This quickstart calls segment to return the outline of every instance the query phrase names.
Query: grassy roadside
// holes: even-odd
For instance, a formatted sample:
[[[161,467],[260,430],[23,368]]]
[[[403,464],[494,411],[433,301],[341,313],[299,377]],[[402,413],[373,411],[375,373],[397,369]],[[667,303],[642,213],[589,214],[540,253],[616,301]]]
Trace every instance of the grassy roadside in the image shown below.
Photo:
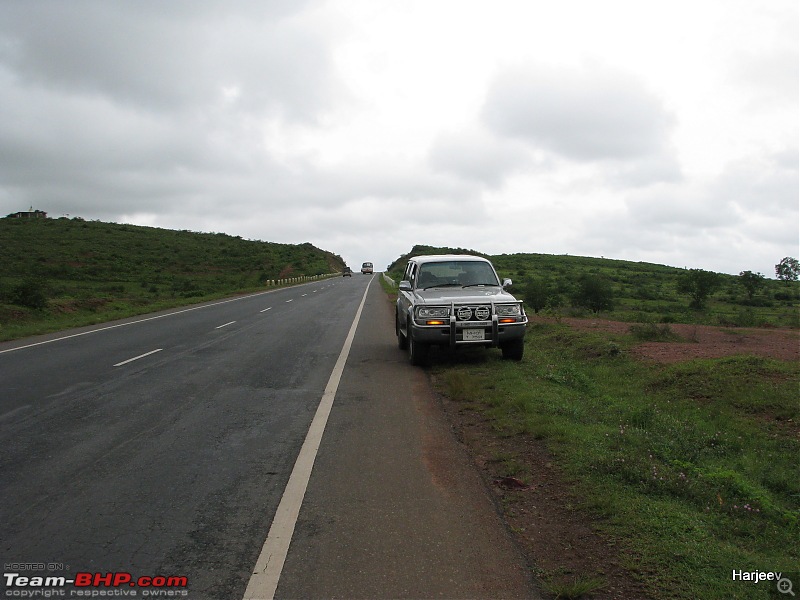
[[[538,320],[529,326],[523,362],[503,361],[497,351],[436,359],[429,373],[438,391],[487,422],[494,436],[504,439],[502,457],[495,457],[500,473],[534,485],[539,474],[522,449],[534,444],[545,446],[569,481],[568,496],[580,499],[574,510],[606,540],[613,540],[625,568],[655,598],[716,599],[768,597],[767,585],[732,580],[732,570],[800,572],[800,486],[798,460],[800,453],[800,364],[750,356],[688,361],[665,366],[636,360],[628,350],[643,340],[672,341],[668,327],[651,324],[632,326],[628,334],[576,330],[557,321]],[[555,597],[579,598],[603,587],[602,577],[588,571],[571,578],[575,585],[556,583],[549,588]],[[397,291],[380,279],[384,290],[393,303]],[[503,509],[516,510],[512,502]]]
[[[666,366],[645,364],[629,357],[626,351],[635,342],[634,337],[576,331],[563,324],[539,322],[528,327],[525,359],[520,363],[503,362],[494,352],[468,364],[444,361],[433,367],[434,380],[444,394],[487,417],[498,436],[518,438],[520,448],[533,439],[547,446],[571,481],[573,495],[583,499],[579,509],[606,538],[616,540],[628,569],[655,598],[764,598],[767,585],[732,581],[732,571],[800,571],[800,483],[798,473],[800,407],[797,402],[800,365],[747,356],[689,362]],[[518,457],[508,456],[517,477],[531,480],[537,476]]]

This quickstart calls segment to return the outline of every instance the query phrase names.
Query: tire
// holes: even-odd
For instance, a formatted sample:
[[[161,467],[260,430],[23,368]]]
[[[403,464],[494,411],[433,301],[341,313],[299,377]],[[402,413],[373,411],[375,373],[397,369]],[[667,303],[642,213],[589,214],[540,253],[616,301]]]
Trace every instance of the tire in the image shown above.
[[[399,317],[396,310],[395,320],[397,341],[398,343],[398,348],[401,350],[406,350],[408,345],[408,339],[406,335],[404,335],[400,328]]]
[[[427,364],[429,351],[429,345],[415,341],[409,334],[407,340],[409,359],[410,363],[414,366],[424,366]]]
[[[519,361],[523,358],[524,350],[524,338],[513,340],[502,345],[501,348],[503,359]]]

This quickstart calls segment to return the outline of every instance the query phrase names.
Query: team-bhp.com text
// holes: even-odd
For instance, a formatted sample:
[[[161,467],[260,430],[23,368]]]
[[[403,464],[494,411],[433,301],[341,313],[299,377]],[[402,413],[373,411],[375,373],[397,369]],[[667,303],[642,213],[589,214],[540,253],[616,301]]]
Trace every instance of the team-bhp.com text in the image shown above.
[[[29,576],[16,573],[4,573],[5,596],[26,598],[75,596],[92,597],[138,597],[187,597],[188,578],[184,576],[146,576],[136,577],[126,572],[97,573],[79,572],[72,579],[61,576]],[[65,590],[65,586],[73,586],[74,589]]]

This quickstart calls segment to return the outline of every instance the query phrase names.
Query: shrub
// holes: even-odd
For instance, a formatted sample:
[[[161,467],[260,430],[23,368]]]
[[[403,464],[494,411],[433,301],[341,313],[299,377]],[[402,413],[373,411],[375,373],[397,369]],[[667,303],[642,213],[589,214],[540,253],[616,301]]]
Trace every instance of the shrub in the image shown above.
[[[573,301],[576,306],[585,307],[595,313],[605,310],[609,310],[613,309],[613,291],[610,281],[598,275],[589,275],[583,277],[579,282],[578,290],[573,297]]]
[[[15,287],[12,291],[11,296],[12,303],[34,309],[41,310],[47,307],[47,288],[46,284],[43,280],[36,278],[28,278]]]

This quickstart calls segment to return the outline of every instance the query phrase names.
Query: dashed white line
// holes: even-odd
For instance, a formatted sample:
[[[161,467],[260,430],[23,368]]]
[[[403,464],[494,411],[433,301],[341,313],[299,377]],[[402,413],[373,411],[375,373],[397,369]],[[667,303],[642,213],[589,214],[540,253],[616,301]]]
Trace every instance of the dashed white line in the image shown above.
[[[114,367],[118,367],[140,359],[161,351],[163,349],[156,349],[146,353],[129,359],[113,365]]]
[[[301,297],[303,297],[307,296],[307,294],[302,294]]]
[[[0,420],[8,418],[20,412],[22,412],[31,408],[31,405],[23,405],[1,415],[0,416]]]
[[[269,308],[266,308],[260,311],[262,313],[268,311],[272,309],[272,307],[267,307]]]
[[[220,329],[224,327],[228,326],[235,323],[237,321],[232,321],[216,327],[215,329]]]
[[[167,313],[106,326],[99,327],[85,331],[14,347],[0,350],[0,354],[8,353],[34,347],[92,334],[122,327],[125,327],[150,321],[174,316],[193,311],[247,299],[266,294],[271,294],[286,288],[278,288],[214,302],[207,303],[180,310],[173,310]]]
[[[285,301],[287,303],[289,303],[293,301],[293,299],[290,299]]]

